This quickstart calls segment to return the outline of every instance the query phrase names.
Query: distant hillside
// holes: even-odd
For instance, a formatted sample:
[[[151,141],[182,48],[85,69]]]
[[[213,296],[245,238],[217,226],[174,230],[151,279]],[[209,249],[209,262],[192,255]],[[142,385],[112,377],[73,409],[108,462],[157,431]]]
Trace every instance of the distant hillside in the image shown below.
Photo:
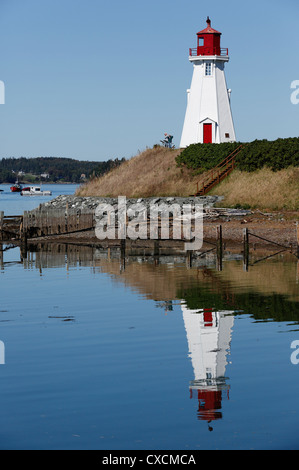
[[[101,162],[80,161],[68,158],[49,157],[27,158],[22,157],[20,158],[3,158],[0,162],[0,183],[14,183],[18,178],[20,181],[33,182],[45,181],[50,182],[64,182],[79,183],[92,177],[100,176],[123,163],[125,159],[120,160],[118,159]]]
[[[196,184],[199,180],[210,165],[215,165],[231,152],[227,147],[213,161],[213,149],[215,154],[221,150],[222,144],[216,144],[208,150],[209,145],[201,147],[204,152],[210,152],[213,164],[208,159],[199,166],[188,165],[188,160],[183,163],[183,155],[191,148],[170,150],[156,145],[153,149],[148,149],[112,170],[108,173],[81,186],[76,194],[83,196],[105,196],[116,197],[120,195],[128,197],[175,196],[191,196],[196,192]],[[258,156],[254,163],[250,163],[249,154],[244,151],[240,154],[240,164],[239,168],[246,164],[248,171],[237,169],[219,185],[215,187],[211,193],[224,196],[223,206],[232,207],[239,206],[264,209],[279,210],[299,210],[299,166],[297,141],[292,149],[287,149],[284,142],[283,150],[281,154],[271,150],[271,145],[267,145],[266,141],[261,141],[268,150],[267,158],[265,150],[261,153],[254,152]],[[273,171],[270,164],[262,165],[263,157],[266,164],[269,160],[269,156],[284,168]],[[200,152],[196,152],[195,156],[200,162]]]

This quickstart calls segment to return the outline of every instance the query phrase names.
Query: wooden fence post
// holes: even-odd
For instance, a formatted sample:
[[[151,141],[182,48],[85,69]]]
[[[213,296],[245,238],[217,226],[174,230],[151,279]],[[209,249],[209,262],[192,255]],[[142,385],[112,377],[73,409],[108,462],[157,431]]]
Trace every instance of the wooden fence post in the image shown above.
[[[64,233],[67,233],[68,232],[69,212],[69,205],[67,201],[65,211],[65,220]]]
[[[297,221],[296,224],[296,238],[297,248],[296,253],[297,251],[297,255],[299,258],[299,224]]]
[[[191,269],[192,267],[192,251],[190,250],[189,249],[186,253],[186,265],[187,269]]]
[[[244,228],[243,231],[243,266],[245,271],[248,271],[249,261],[249,233],[248,228]]]
[[[157,265],[159,264],[160,248],[159,238],[158,240],[154,240],[154,264]]]
[[[126,267],[126,239],[121,239],[120,242],[120,272],[124,272]]]
[[[216,251],[217,255],[217,267],[218,271],[222,271],[222,267],[223,251],[222,231],[222,226],[220,225],[216,227],[216,233],[217,247]]]
[[[3,233],[2,229],[3,231],[4,215],[4,211],[0,211],[0,239],[2,242],[3,238]]]

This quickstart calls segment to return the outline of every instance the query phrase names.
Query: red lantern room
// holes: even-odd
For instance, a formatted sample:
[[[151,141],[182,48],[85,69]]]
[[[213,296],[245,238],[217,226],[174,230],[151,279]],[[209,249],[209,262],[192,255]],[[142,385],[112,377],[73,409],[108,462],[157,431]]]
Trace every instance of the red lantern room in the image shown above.
[[[197,33],[197,49],[190,49],[190,56],[215,56],[228,55],[228,49],[221,49],[220,44],[220,38],[222,33],[216,30],[211,27],[211,21],[209,17],[207,19],[207,27],[203,30]]]

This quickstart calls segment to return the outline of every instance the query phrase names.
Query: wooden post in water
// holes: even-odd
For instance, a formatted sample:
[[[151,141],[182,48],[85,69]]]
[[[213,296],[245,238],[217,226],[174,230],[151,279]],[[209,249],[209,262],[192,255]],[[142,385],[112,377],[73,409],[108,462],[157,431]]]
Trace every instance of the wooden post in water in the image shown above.
[[[69,205],[67,201],[65,211],[65,227],[64,232],[67,233],[68,231],[68,223],[69,209]]]
[[[186,263],[187,269],[191,269],[192,267],[192,251],[190,250],[189,249],[186,253]]]
[[[24,259],[27,259],[28,246],[27,243],[27,238],[26,233],[21,239],[20,249],[21,257],[22,261]]]
[[[1,246],[0,251],[0,266],[2,270],[4,267],[4,258],[3,253],[3,249]],[[299,261],[298,262],[299,264]]]
[[[3,238],[3,233],[2,229],[3,231],[4,215],[4,211],[0,211],[0,239],[2,242]]]
[[[28,246],[27,245],[27,236],[28,238],[27,231],[27,216],[28,212],[26,210],[23,215],[23,217],[22,221],[20,225],[20,239],[21,243],[20,247],[21,257],[22,259],[26,259],[27,257]]]
[[[120,258],[121,256],[120,263],[120,272],[124,272],[126,267],[125,263],[126,257],[126,239],[121,239],[120,242]]]
[[[299,222],[296,222],[296,246],[297,244],[296,249],[296,254],[299,259]]]
[[[243,269],[246,271],[248,271],[249,261],[249,233],[248,228],[244,228],[243,231]]]
[[[222,271],[222,267],[223,251],[222,229],[222,226],[220,225],[216,227],[216,233],[217,247],[216,251],[217,255],[217,267],[218,271]]]
[[[154,240],[154,261],[155,265],[158,265],[159,264],[160,248],[159,244],[159,240]]]

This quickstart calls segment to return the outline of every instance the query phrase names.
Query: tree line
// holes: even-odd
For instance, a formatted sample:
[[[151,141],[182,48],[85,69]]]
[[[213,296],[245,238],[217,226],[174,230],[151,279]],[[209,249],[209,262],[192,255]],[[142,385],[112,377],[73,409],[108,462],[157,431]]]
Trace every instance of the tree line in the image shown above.
[[[22,180],[35,182],[44,181],[55,183],[56,182],[81,183],[85,180],[100,176],[123,163],[126,158],[110,160],[101,162],[85,161],[74,160],[70,158],[48,157],[27,158],[22,157],[20,158],[3,158],[0,162],[0,183],[13,183],[17,180],[22,181]],[[44,174],[47,176],[40,177]]]

